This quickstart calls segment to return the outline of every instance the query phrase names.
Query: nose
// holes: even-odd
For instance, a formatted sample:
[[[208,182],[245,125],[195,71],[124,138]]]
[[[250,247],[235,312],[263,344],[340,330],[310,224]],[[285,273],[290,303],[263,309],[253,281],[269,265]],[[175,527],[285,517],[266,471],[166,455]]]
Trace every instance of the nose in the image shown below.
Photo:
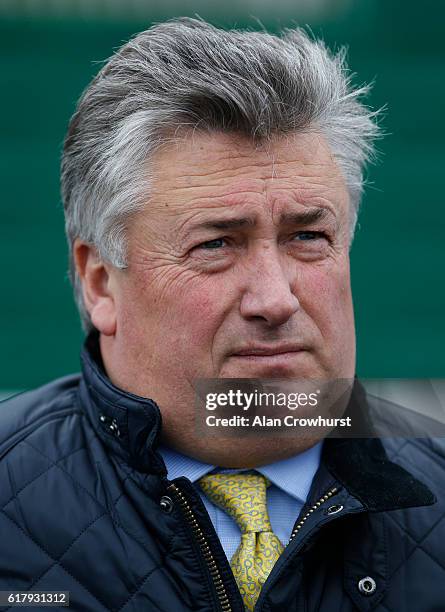
[[[292,281],[289,263],[283,260],[277,248],[268,245],[261,248],[261,253],[257,253],[251,260],[248,267],[246,287],[241,300],[240,311],[242,316],[250,320],[256,319],[265,322],[270,327],[279,326],[287,322],[300,307],[298,299],[292,290]]]

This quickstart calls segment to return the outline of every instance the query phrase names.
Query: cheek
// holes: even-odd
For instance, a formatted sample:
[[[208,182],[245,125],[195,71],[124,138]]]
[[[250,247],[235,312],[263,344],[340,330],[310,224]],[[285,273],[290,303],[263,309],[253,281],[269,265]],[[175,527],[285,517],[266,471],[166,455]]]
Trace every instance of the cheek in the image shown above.
[[[216,286],[208,281],[204,283],[200,282],[192,283],[183,291],[178,293],[171,307],[171,312],[178,323],[175,327],[181,326],[182,335],[186,341],[196,346],[205,345],[207,349],[224,319],[225,313],[225,301],[226,295]],[[168,320],[172,322],[172,317],[167,314]]]
[[[208,346],[224,316],[224,296],[226,295],[212,277],[204,279],[189,273],[170,273],[157,278],[155,283],[149,274],[140,277],[133,285],[131,292],[127,297],[128,309],[126,315],[128,321],[138,321],[140,330],[147,335],[149,330],[156,342],[161,342],[163,346],[174,345],[178,350],[182,346],[192,350],[194,346],[204,345]]]
[[[299,276],[300,283],[296,290],[297,296],[303,308],[324,332],[330,329],[335,332],[342,330],[353,322],[352,309],[352,302],[350,284],[349,267],[345,265],[340,267],[332,267],[326,268],[314,266],[303,271]]]

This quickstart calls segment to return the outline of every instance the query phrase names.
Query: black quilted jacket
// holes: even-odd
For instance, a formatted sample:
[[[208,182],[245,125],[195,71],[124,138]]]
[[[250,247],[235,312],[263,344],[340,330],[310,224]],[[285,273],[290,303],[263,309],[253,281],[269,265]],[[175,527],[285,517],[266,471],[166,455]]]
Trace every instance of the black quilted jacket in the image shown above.
[[[108,381],[91,349],[83,354],[83,376],[70,376],[2,403],[0,412],[0,591],[70,591],[70,607],[57,610],[134,612],[243,611],[243,605],[227,560],[200,498],[188,479],[167,480],[162,459],[156,452],[162,419],[155,403],[118,390]],[[255,609],[267,612],[349,612],[353,610],[388,612],[445,612],[445,455],[442,441],[400,439],[382,442],[376,439],[356,440],[328,439],[324,443],[321,467],[317,473],[307,502],[296,522],[292,538],[266,582]],[[361,406],[369,405],[361,394]]]

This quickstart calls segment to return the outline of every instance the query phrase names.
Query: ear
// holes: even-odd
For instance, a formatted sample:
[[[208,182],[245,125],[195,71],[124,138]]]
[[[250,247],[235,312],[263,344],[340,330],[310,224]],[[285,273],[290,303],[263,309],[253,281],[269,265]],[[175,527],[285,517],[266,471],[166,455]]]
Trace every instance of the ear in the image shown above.
[[[98,331],[107,336],[113,336],[116,332],[116,310],[112,284],[110,275],[112,266],[102,261],[99,256],[95,247],[76,239],[73,246],[73,253],[76,270],[81,282],[85,307],[91,318],[93,324]]]

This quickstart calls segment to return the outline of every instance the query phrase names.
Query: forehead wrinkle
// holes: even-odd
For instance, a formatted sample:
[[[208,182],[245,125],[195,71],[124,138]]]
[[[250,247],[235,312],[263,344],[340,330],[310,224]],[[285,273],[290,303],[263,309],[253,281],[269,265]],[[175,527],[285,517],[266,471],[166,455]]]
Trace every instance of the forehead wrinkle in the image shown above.
[[[162,192],[159,190],[151,195],[156,195],[160,197],[165,197],[170,192],[179,192],[193,189],[197,191],[214,190],[221,193],[216,194],[202,195],[196,197],[191,201],[206,199],[206,198],[210,199],[216,197],[221,198],[227,198],[231,196],[236,196],[237,194],[241,197],[244,195],[256,195],[264,192],[264,180],[258,185],[258,189],[255,189],[253,183],[254,179],[250,179],[246,179],[245,184],[225,185],[221,183],[215,184],[190,185],[170,186]]]
[[[198,207],[201,212],[233,207],[251,204],[262,209],[266,213],[275,217],[275,213],[290,205],[303,207],[316,206],[329,209],[335,217],[341,215],[344,198],[338,189],[343,185],[342,176],[331,157],[314,160],[304,147],[301,155],[297,146],[296,156],[286,150],[284,160],[280,151],[259,151],[236,146],[232,139],[225,139],[221,145],[218,138],[204,139],[202,146],[185,147],[174,151],[178,157],[174,163],[161,153],[157,158],[157,178],[155,187],[159,210],[170,214],[172,232],[182,231],[198,213],[193,211]],[[201,145],[198,138],[193,145]]]
[[[231,150],[224,154],[215,155],[212,150],[207,149],[202,161],[197,163],[191,159],[197,154],[193,151],[179,156],[178,161],[190,169],[183,173],[175,176],[180,177],[198,177],[216,175],[229,171],[242,171],[267,167],[271,166],[271,159],[263,159],[257,156],[252,156],[252,152],[248,152],[244,155],[236,154]],[[162,155],[154,157],[152,164],[153,175],[161,177],[169,171],[171,166],[165,163]],[[246,162],[241,164],[235,163],[240,160],[246,160]],[[203,164],[206,168],[205,172],[200,171]],[[289,163],[288,159],[282,163]]]
[[[220,155],[214,159],[211,158],[211,152],[208,152],[204,160],[205,164],[211,168],[218,165],[218,171],[224,172],[227,168],[234,169],[238,168],[241,169],[253,167],[257,168],[271,165],[271,159],[265,159],[259,158],[250,154],[242,155],[235,155],[229,151],[227,155]],[[192,176],[200,176],[199,172],[191,173]],[[237,164],[238,161],[242,161],[242,164]],[[183,160],[190,163],[187,158]],[[224,164],[222,168],[220,164]]]
[[[279,184],[271,178],[261,178],[250,176],[239,179],[238,175],[231,174],[228,178],[227,182],[222,181],[217,183],[189,184],[173,185],[170,183],[166,190],[158,189],[156,195],[161,196],[165,196],[170,192],[174,193],[193,189],[200,192],[208,190],[218,190],[216,197],[227,198],[234,195],[234,198],[240,198],[245,195],[253,195],[264,194],[272,191],[289,191],[297,202],[301,202],[313,197],[311,193],[320,189],[320,196],[315,197],[322,197],[321,193],[334,191],[341,184],[340,180],[334,184],[328,184],[324,181],[320,181],[319,177],[311,176],[306,176],[302,174],[278,178],[283,183]],[[215,197],[212,193],[205,196],[204,195],[194,199],[202,199]],[[302,178],[306,180],[306,184],[299,184]],[[201,177],[207,177],[204,173]],[[184,179],[189,175],[183,175]],[[226,203],[232,203],[230,200]]]
[[[303,206],[314,206],[326,209],[335,217],[340,213],[341,199],[336,195],[335,191],[328,188],[321,190],[315,190],[308,188],[299,188],[291,190],[291,194],[292,200]]]
[[[298,209],[317,208],[321,210],[326,210],[335,220],[341,215],[342,205],[342,199],[331,189],[325,185],[319,185],[325,189],[316,190],[304,187],[290,187],[280,188],[270,185],[266,195],[266,199],[270,206],[272,217],[279,219],[281,214],[286,212],[285,207],[291,214],[298,213]]]
[[[175,184],[174,188],[188,189],[193,188],[199,189],[216,188],[223,186],[225,182],[236,179],[242,176],[245,181],[263,181],[258,190],[264,192],[269,185],[278,181],[288,180],[293,182],[297,180],[304,180],[312,184],[317,184],[320,179],[336,179],[335,183],[340,182],[341,177],[335,164],[313,162],[303,159],[281,159],[275,154],[260,158],[256,157],[252,159],[251,154],[239,155],[238,158],[248,160],[248,164],[236,166],[237,157],[229,152],[225,155],[219,155],[214,161],[210,161],[208,156],[197,162],[185,157],[178,161],[184,165],[181,172],[177,173],[178,167],[175,163],[175,173],[170,177],[170,173],[173,168],[172,164],[164,164],[162,158],[158,160],[156,178],[160,179],[160,183]],[[221,169],[221,162],[227,162]],[[210,156],[212,151],[207,151]],[[209,184],[209,178],[213,180]],[[325,183],[322,187],[326,189]]]
[[[220,154],[215,160],[209,160],[208,156],[198,163],[187,158],[180,158],[179,162],[183,164],[182,173],[175,173],[173,177],[168,177],[172,168],[171,164],[164,164],[162,158],[157,159],[156,170],[154,175],[161,183],[167,180],[170,184],[172,179],[183,187],[197,187],[218,186],[220,180],[235,178],[246,174],[246,180],[258,180],[265,181],[291,177],[291,173],[286,171],[278,172],[278,168],[298,164],[300,177],[304,177],[303,171],[305,164],[304,160],[292,159],[281,160],[275,155],[264,158],[252,157],[251,153],[235,156],[230,152],[225,156]],[[235,163],[237,159],[245,159],[249,162],[241,165]],[[209,184],[208,180],[211,176],[219,182]],[[200,179],[206,179],[206,185],[201,184]],[[222,161],[226,163],[221,167]],[[295,172],[294,166],[291,172]]]
[[[337,168],[324,164],[300,164],[296,167],[294,163],[287,173],[282,173],[275,172],[274,178],[266,179],[267,184],[272,184],[278,180],[283,184],[287,185],[291,188],[295,188],[298,181],[298,189],[305,189],[320,188],[324,190],[335,189],[342,187],[346,188],[344,177]]]
[[[200,172],[188,172],[181,174],[176,174],[175,179],[181,186],[185,183],[189,187],[196,187],[209,186],[208,179],[212,179],[217,181],[216,186],[220,185],[223,181],[236,179],[240,177],[246,180],[255,181],[264,181],[270,179],[270,172],[265,166],[253,161],[249,164],[241,167],[235,167],[229,166],[215,170],[203,170]],[[202,180],[206,180],[203,185]]]
[[[271,193],[265,194],[253,191],[233,192],[220,196],[204,195],[187,202],[183,202],[179,208],[160,209],[174,218],[170,228],[173,233],[185,238],[198,229],[211,229],[211,225],[216,229],[211,216],[221,222],[229,221],[238,218],[252,219],[258,215],[258,206],[266,215],[278,220],[273,223],[278,225],[287,217],[288,223],[293,216],[295,225],[301,216],[300,222],[304,223],[305,212],[301,210],[310,208],[325,211],[336,221],[339,211],[333,206],[331,201],[318,195],[308,197],[308,194],[301,194],[299,190],[284,189],[287,193],[278,194],[275,189],[270,189]],[[242,212],[245,207],[254,207],[254,211],[250,210]],[[208,219],[200,220],[203,215]],[[221,214],[216,217],[216,210]]]

